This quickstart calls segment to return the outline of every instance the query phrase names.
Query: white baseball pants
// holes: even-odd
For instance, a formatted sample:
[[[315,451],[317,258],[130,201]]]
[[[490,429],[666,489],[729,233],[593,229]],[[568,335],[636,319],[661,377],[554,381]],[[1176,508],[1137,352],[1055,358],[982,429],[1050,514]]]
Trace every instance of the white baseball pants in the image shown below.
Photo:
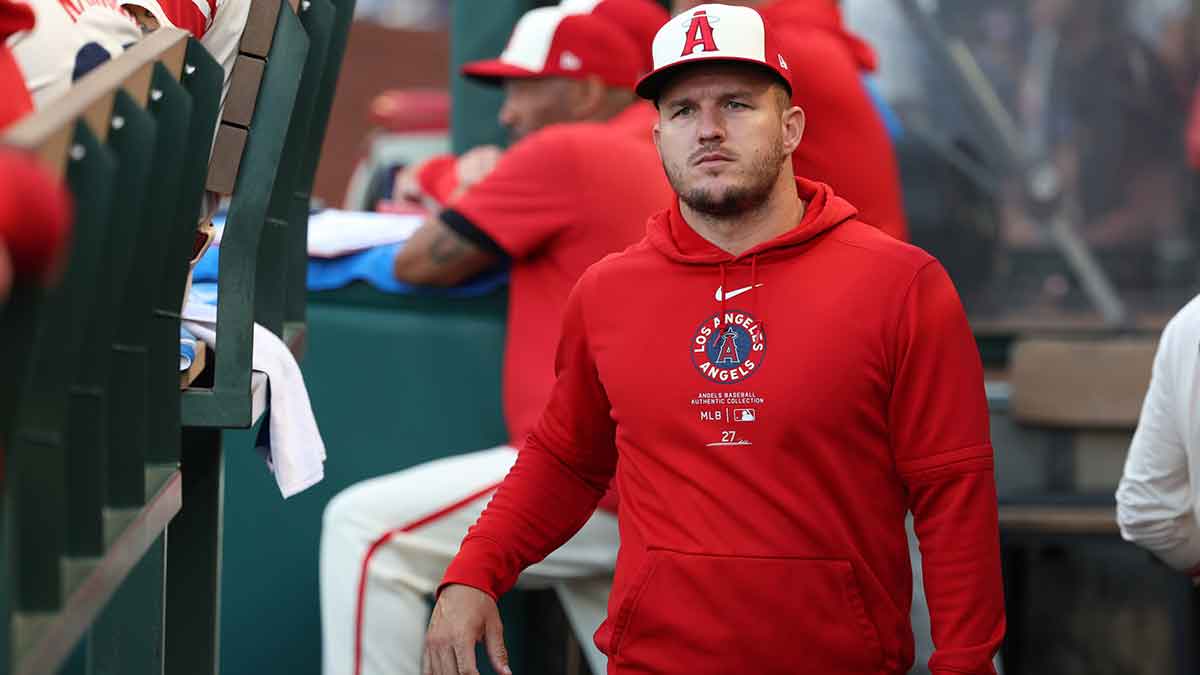
[[[336,496],[325,509],[320,552],[320,590],[324,675],[419,675],[429,608],[426,599],[435,590],[465,535],[515,461],[516,450],[505,446],[438,460],[353,485]],[[521,575],[519,588],[547,587],[558,581],[612,575],[619,541],[616,517],[599,510],[569,542]]]

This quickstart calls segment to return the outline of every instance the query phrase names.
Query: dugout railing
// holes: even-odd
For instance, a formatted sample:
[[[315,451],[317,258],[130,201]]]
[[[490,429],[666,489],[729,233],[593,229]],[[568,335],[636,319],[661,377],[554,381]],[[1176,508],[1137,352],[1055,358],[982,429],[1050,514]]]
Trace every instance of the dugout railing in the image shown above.
[[[354,2],[254,0],[222,111],[223,71],[199,42],[174,29],[159,30],[77,82],[63,98],[4,131],[3,143],[32,151],[65,180],[76,202],[74,236],[60,283],[49,289],[18,285],[0,312],[0,441],[4,454],[0,524],[0,658],[4,672],[217,673],[222,503],[221,429],[251,426],[251,333],[256,320],[287,339],[296,351],[303,344],[305,239],[309,196]],[[208,372],[181,391],[178,345],[181,303],[205,188],[232,195],[223,239],[218,310],[219,352],[211,356]]]

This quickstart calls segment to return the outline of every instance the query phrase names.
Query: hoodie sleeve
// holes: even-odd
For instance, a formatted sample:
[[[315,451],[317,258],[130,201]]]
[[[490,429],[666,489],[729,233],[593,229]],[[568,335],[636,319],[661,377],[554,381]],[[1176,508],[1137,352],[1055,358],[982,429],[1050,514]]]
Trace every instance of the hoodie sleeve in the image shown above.
[[[931,260],[915,275],[901,309],[895,337],[895,373],[889,415],[895,464],[908,492],[923,561],[923,572],[936,650],[929,663],[933,675],[994,673],[991,661],[1003,638],[1005,627],[999,544],[997,502],[982,368],[978,352],[958,296],[942,266]]]
[[[556,356],[556,381],[550,401],[539,423],[520,450],[517,460],[475,525],[469,531],[440,585],[463,584],[477,588],[497,598],[511,588],[522,570],[539,561],[563,544],[587,522],[606,490],[615,471],[617,455],[609,402],[599,378],[588,342],[584,318],[582,289],[590,276],[586,274],[568,299],[560,344]]]

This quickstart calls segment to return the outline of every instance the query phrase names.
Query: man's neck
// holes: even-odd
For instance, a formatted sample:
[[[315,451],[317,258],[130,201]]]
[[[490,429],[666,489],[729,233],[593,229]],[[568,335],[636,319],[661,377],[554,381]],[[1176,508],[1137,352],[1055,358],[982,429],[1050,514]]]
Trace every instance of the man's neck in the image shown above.
[[[680,209],[684,219],[701,237],[730,254],[738,255],[760,244],[773,239],[796,226],[804,216],[807,205],[796,192],[795,183],[789,172],[782,172],[769,198],[756,208],[728,217],[718,217],[696,211],[680,200]]]

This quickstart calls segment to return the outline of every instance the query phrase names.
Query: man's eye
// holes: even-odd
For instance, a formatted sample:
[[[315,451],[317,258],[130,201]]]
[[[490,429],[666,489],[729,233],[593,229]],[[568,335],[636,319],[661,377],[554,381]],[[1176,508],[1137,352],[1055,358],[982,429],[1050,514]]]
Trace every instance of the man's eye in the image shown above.
[[[690,115],[692,111],[692,108],[688,106],[678,108],[673,114],[672,117],[677,118],[685,116]]]
[[[726,107],[737,110],[738,109],[745,109],[749,107],[743,103],[733,100],[731,100],[726,102]]]

